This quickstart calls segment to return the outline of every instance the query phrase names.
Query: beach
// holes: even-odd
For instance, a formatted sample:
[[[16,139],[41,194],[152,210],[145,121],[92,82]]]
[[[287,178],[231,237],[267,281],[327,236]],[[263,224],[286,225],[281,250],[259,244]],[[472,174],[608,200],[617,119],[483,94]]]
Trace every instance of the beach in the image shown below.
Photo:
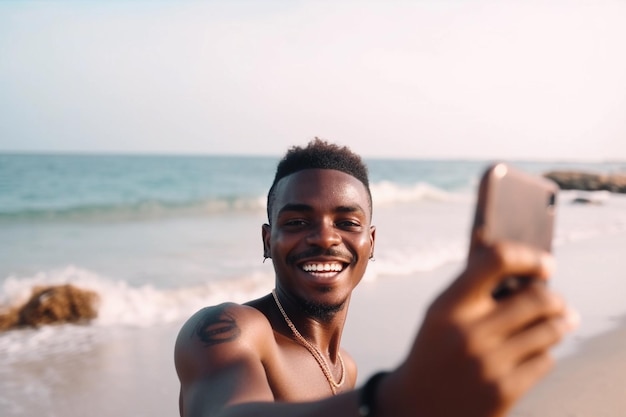
[[[121,184],[119,193],[104,167],[112,166],[110,158],[64,159],[58,166],[69,171],[58,181],[67,191],[51,189],[53,173],[41,170],[41,202],[19,197],[24,193],[37,194],[38,181],[16,182],[13,200],[0,196],[0,280],[0,303],[18,303],[34,286],[69,283],[96,291],[101,297],[98,318],[89,324],[48,326],[0,332],[0,415],[4,417],[33,416],[178,416],[178,382],[172,357],[176,335],[185,320],[201,307],[227,301],[243,302],[269,293],[274,284],[272,266],[262,262],[260,227],[264,220],[264,197],[274,161],[269,159],[229,160],[130,158],[114,159],[127,173],[125,178],[113,178]],[[462,269],[468,242],[476,180],[483,163],[373,161],[372,170],[377,238],[375,258],[352,298],[342,344],[359,365],[358,385],[377,370],[394,368],[404,358],[430,302]],[[556,368],[524,397],[511,413],[511,417],[568,416],[620,416],[626,401],[624,370],[626,359],[626,282],[623,278],[626,267],[626,195],[597,194],[600,204],[574,205],[577,193],[563,192],[560,199],[554,246],[557,268],[551,283],[581,315],[581,326],[555,349]],[[527,169],[539,171],[551,164],[526,164]],[[198,175],[211,185],[204,196]],[[176,163],[193,174],[182,175],[175,169]],[[76,197],[78,186],[92,191]],[[47,166],[54,166],[55,158],[43,158]],[[94,174],[101,162],[104,174]],[[42,165],[40,161],[29,165],[29,170]],[[237,189],[237,180],[249,187]],[[55,193],[50,202],[43,197]]]
[[[580,312],[582,319],[580,328],[564,342],[559,359],[554,370],[529,393],[519,404],[511,416],[518,417],[532,417],[536,416],[557,417],[614,417],[623,416],[626,405],[626,316],[607,313],[611,308],[606,304],[624,305],[623,279],[626,266],[624,251],[626,247],[626,236],[620,235],[597,241],[588,241],[562,249],[558,275],[559,287],[570,303]],[[587,289],[568,287],[567,280],[571,277],[588,281]]]
[[[580,326],[552,349],[556,366],[512,407],[508,417],[626,417],[626,91],[626,0],[592,1],[300,1],[0,0],[0,417],[178,417],[180,388],[173,355],[179,331],[197,311],[231,302],[265,307],[274,327],[294,319],[294,346],[280,334],[280,354],[261,362],[265,370],[277,373],[276,361],[293,360],[288,374],[303,385],[272,387],[284,399],[294,386],[304,393],[315,376],[335,391],[331,375],[351,382],[352,358],[357,366],[356,389],[379,371],[392,370],[405,360],[431,303],[465,269],[480,183],[487,169],[502,164],[553,182],[560,188],[531,209],[525,185],[493,207],[507,226],[495,225],[512,239],[541,235],[546,249],[549,233],[557,267],[549,283],[581,317]],[[314,345],[330,342],[328,357],[336,358],[338,336],[300,323],[296,308],[311,312],[294,289],[311,283],[354,281],[368,255],[367,269],[352,295],[340,343],[348,358],[328,367],[297,333],[316,338]],[[359,157],[338,157],[319,147],[321,165],[355,169],[370,198],[365,205],[359,186],[335,188],[324,181],[312,198],[309,180],[284,188],[273,180],[307,144],[319,140],[348,149]],[[221,322],[204,328],[202,341],[212,345],[217,335],[228,354],[239,328]],[[311,249],[340,229],[333,238],[340,250],[322,260]],[[284,307],[252,302],[276,290],[287,297]],[[442,330],[439,340],[418,352],[437,352],[451,340]],[[509,169],[494,171],[498,183],[506,184]],[[373,252],[365,232],[375,226]],[[555,224],[538,223],[546,212]],[[268,207],[278,189],[277,210]],[[496,351],[489,362],[505,363]],[[290,218],[295,210],[309,217]]]
[[[523,399],[511,415],[519,417],[543,416],[550,417],[564,416],[579,417],[593,416],[602,417],[612,417],[623,416],[626,402],[626,324],[622,318],[613,330],[581,343],[576,354],[561,359],[554,370]]]

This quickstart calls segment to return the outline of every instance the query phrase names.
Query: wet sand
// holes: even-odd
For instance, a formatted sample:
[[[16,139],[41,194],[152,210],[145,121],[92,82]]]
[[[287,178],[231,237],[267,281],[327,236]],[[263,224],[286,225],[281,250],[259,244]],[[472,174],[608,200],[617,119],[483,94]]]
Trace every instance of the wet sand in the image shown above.
[[[513,417],[620,417],[625,415],[626,403],[626,321],[622,319],[619,328],[585,342],[579,347],[578,352],[559,361],[554,371],[525,397],[511,415]]]

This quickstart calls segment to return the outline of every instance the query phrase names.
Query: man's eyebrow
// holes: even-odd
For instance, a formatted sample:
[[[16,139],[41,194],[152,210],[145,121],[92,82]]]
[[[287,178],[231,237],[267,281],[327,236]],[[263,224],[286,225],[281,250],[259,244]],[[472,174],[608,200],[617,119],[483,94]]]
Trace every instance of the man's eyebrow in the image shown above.
[[[298,212],[313,211],[313,207],[309,205],[305,204],[295,203],[288,203],[281,207],[279,211],[278,210],[278,214],[291,211]]]
[[[336,212],[345,213],[350,213],[359,212],[366,213],[360,205],[351,205],[349,206],[338,206],[335,210]]]
[[[289,203],[281,207],[278,213],[280,215],[281,213],[293,211],[294,212],[310,212],[314,210],[312,206],[306,204],[298,203]],[[341,213],[350,213],[361,212],[366,213],[364,209],[359,205],[343,205],[335,208],[334,212]]]

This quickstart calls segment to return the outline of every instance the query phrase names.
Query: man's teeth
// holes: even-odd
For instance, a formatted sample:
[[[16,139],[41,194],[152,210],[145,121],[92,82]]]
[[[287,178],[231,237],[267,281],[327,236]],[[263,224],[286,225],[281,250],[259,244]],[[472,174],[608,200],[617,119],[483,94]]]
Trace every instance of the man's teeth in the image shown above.
[[[334,263],[321,263],[317,264],[305,264],[302,269],[306,272],[341,272],[343,268],[343,265]]]

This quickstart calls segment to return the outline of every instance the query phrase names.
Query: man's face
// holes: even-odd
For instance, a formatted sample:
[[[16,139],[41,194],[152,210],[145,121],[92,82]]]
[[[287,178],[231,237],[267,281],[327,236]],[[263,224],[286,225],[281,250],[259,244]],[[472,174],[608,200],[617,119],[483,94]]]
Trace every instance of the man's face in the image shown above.
[[[352,291],[362,278],[374,247],[375,229],[371,224],[371,210],[366,188],[359,180],[341,171],[325,169],[307,169],[288,176],[280,180],[275,189],[275,200],[271,216],[271,225],[264,225],[262,233],[266,252],[271,255],[276,272],[278,284],[286,291],[297,298],[322,307],[340,307],[347,301]]]

